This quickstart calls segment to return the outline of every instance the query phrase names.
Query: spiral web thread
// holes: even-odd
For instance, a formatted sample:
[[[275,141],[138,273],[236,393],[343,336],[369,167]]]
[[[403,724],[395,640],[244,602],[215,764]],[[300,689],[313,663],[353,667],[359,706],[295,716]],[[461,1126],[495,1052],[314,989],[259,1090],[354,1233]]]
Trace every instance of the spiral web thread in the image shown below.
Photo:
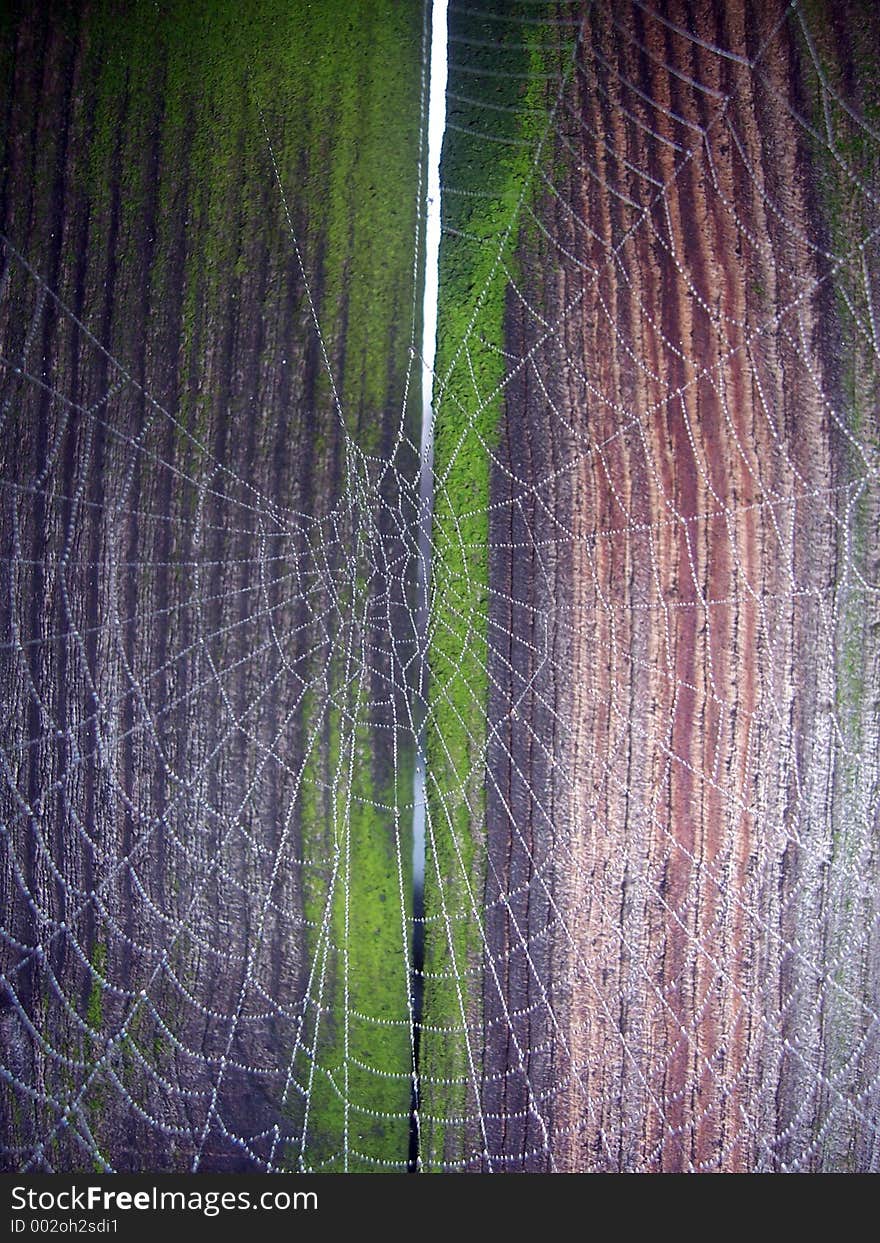
[[[266,116],[254,130],[304,288],[303,314],[344,433],[341,497],[322,515],[279,503],[236,435],[219,456],[151,394],[41,275],[40,259],[2,240],[3,420],[34,390],[49,412],[30,474],[4,471],[4,872],[2,1045],[8,1168],[128,1168],[136,1142],[174,1169],[406,1169],[412,1090],[421,1169],[467,1170],[876,1168],[878,1161],[878,554],[876,81],[863,53],[845,70],[822,6],[553,5],[452,4],[432,521],[420,499],[417,440],[406,412],[418,357],[416,301],[409,310],[403,409],[387,456],[366,453],[351,432],[309,266]],[[393,1015],[374,1007],[355,976],[359,833],[377,822],[390,843]],[[427,736],[424,1007],[418,1065],[414,1032],[409,771],[421,721]],[[104,382],[85,402],[38,364],[49,314],[61,344]],[[318,798],[333,829],[322,858],[301,855],[300,822]],[[369,793],[360,775],[373,738],[384,739],[393,796]],[[427,635],[421,637],[412,588],[429,546],[432,589]],[[157,575],[186,584],[169,605],[130,587]],[[474,185],[455,147],[495,166],[486,186]],[[270,952],[282,922],[298,955],[290,970]],[[166,723],[177,710],[199,729],[170,748]],[[144,413],[137,427],[115,410],[134,394]],[[313,756],[324,746],[328,778],[316,796]],[[399,1054],[395,1070],[371,1053],[388,1039]],[[170,429],[188,439],[186,456],[166,453]],[[99,495],[94,472],[98,434],[106,463]],[[150,537],[96,539],[98,526]]]

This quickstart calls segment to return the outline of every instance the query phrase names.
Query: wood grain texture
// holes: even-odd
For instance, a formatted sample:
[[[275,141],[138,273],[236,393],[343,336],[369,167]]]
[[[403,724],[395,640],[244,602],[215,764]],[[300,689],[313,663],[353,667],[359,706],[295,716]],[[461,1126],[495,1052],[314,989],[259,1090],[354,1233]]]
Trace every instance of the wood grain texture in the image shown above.
[[[421,6],[149,4],[4,5],[0,209],[0,337],[3,727],[2,963],[6,985],[0,997],[4,1164],[13,1169],[243,1169],[348,1162],[359,1169],[406,1160],[411,1063],[399,856],[409,868],[408,825],[395,821],[396,781],[408,790],[413,739],[403,729],[405,676],[386,617],[403,620],[410,588],[402,563],[408,511],[388,462],[415,479],[418,461],[399,433],[417,433],[407,403],[418,172]],[[382,511],[370,545],[364,512]],[[343,1090],[362,1112],[344,1117]]]
[[[860,6],[739,3],[495,7],[498,22],[538,22],[548,123],[518,218],[502,341],[506,368],[496,442],[489,450],[486,934],[481,1005],[485,1074],[472,1108],[489,1133],[483,1155],[475,1121],[463,1146],[474,1169],[687,1170],[875,1169],[878,1161],[878,884],[877,341],[869,327],[876,313],[876,65]],[[577,15],[577,48],[566,64],[556,24]],[[468,92],[492,101],[490,77]]]

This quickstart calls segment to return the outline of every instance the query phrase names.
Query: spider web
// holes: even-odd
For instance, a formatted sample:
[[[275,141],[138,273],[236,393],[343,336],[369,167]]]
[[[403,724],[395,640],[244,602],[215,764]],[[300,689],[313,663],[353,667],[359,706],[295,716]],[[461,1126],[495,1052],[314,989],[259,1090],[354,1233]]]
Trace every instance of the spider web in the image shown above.
[[[452,6],[444,212],[446,243],[437,388],[431,752],[426,900],[428,970],[423,1063],[423,1157],[428,1168],[566,1170],[871,1168],[877,1162],[877,659],[876,81],[853,8],[794,5],[660,5]]]
[[[98,288],[77,307],[10,236],[2,240],[4,633],[2,1062],[5,1165],[18,1169],[405,1169],[411,1129],[423,1170],[873,1169],[878,1166],[878,563],[876,72],[856,6],[759,5],[451,4],[438,349],[434,380],[432,506],[424,502],[414,419],[423,228],[414,228],[407,327],[392,342],[401,379],[383,443],[369,442],[343,388],[340,343],[281,152],[284,120],[261,98],[249,136],[296,288],[296,356],[278,359],[240,424],[209,411],[201,428],[149,383],[138,355],[104,345]],[[411,895],[412,767],[425,744],[425,907]],[[311,483],[294,466],[322,434],[339,444],[334,473],[317,450]],[[431,598],[423,633],[416,586],[430,559]],[[424,33],[420,133],[426,131],[428,28]]]

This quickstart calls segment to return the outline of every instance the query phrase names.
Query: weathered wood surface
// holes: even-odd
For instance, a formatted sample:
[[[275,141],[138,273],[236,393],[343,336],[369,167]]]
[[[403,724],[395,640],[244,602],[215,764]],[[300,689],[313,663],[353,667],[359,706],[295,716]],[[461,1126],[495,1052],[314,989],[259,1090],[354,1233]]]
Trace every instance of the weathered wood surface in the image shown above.
[[[536,4],[483,0],[453,5],[438,388],[430,695],[421,1154],[426,1168],[513,1170],[872,1169],[878,1165],[878,807],[877,68],[869,5],[806,3]],[[53,8],[4,10],[0,285],[3,589],[2,1069],[4,1164],[11,1168],[388,1168],[405,1162],[412,1046],[407,1004],[410,712],[402,692],[413,662],[411,504],[402,480],[417,480],[411,443],[397,441],[410,359],[421,8],[264,5],[244,24],[239,6],[82,6],[60,19]]]
[[[420,5],[128,4],[4,5],[0,97],[0,338],[3,724],[2,963],[3,1164],[10,1168],[239,1169],[304,1164],[369,1169],[406,1159],[411,1060],[398,859],[409,869],[408,826],[394,814],[396,781],[406,789],[412,749],[393,634],[407,601],[406,511],[389,459],[412,480],[418,464],[398,435],[415,430],[405,401],[413,311],[422,13]]]
[[[521,109],[520,137],[530,140],[523,93],[537,83],[547,125],[534,122],[512,252],[500,251],[508,274],[495,435],[479,422],[488,463],[488,607],[471,615],[487,642],[485,913],[480,990],[465,973],[470,1038],[481,1072],[461,1092],[463,1124],[446,1128],[430,1158],[464,1168],[506,1170],[876,1169],[878,1159],[878,688],[878,546],[877,59],[870,42],[871,6],[739,3],[488,6],[486,18],[454,5],[453,30],[496,49],[485,74],[451,71],[454,122],[447,139],[447,224],[476,233],[481,204],[461,206],[472,130],[492,131],[492,108]],[[497,80],[517,69],[529,83],[518,101],[499,97]],[[479,250],[450,235],[446,262],[479,264]],[[474,318],[469,344],[479,359],[490,298]],[[491,402],[475,366],[469,409]],[[512,48],[524,39],[533,50],[525,65]]]

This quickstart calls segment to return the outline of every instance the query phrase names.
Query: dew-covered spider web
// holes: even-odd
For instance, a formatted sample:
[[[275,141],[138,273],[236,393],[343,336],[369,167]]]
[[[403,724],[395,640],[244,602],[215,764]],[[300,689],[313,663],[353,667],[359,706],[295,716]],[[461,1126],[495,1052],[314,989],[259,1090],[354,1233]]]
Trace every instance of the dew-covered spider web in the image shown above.
[[[868,1170],[880,1167],[878,430],[880,73],[867,3],[454,0],[450,3],[436,358],[421,336],[428,210],[431,10],[418,5],[290,6],[283,33],[269,1],[245,37],[223,5],[188,29],[172,4],[166,24],[133,18],[125,40],[84,9],[68,30],[46,15],[5,31],[8,129],[0,206],[0,500],[3,668],[0,1061],[3,1166],[10,1169],[333,1171]],[[433,403],[420,427],[423,354],[433,375]]]

